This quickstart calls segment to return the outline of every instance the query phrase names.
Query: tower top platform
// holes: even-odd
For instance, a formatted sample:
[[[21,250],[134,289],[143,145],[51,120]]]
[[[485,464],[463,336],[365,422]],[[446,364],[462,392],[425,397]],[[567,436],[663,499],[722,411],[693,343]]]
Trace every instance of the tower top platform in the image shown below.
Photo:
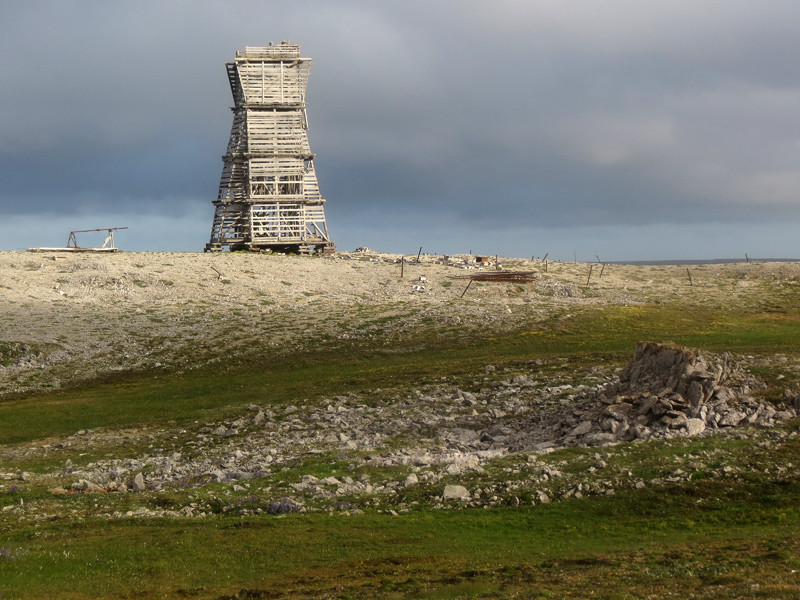
[[[280,44],[265,46],[246,46],[245,50],[240,50],[236,52],[236,61],[241,62],[256,61],[260,62],[283,61],[287,60],[296,61],[310,61],[310,58],[301,58],[300,53],[300,48],[299,44],[282,43]]]

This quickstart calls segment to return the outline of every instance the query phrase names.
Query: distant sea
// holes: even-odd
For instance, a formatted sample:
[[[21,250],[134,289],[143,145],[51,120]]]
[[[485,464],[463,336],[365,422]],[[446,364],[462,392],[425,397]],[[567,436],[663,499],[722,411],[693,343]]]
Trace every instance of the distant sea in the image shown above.
[[[747,259],[741,258],[694,259],[680,260],[663,260],[641,261],[608,261],[607,264],[631,265],[687,265],[710,264],[744,263],[749,262],[800,262],[800,259],[794,258],[756,258],[752,257]]]

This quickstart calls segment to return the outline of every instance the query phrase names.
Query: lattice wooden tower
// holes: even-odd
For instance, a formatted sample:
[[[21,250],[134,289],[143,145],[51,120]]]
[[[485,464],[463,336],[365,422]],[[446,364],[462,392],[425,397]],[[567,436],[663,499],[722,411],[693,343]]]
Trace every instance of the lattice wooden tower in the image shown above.
[[[311,60],[300,56],[300,45],[285,43],[263,47],[248,47],[243,51],[237,51],[235,61],[225,64],[234,101],[232,130],[226,153],[223,157],[223,167],[217,199],[213,202],[215,210],[210,241],[204,250],[267,249],[305,254],[331,251],[335,248],[329,237],[324,212],[324,200],[320,194],[307,134],[308,124],[305,102],[306,88]]]

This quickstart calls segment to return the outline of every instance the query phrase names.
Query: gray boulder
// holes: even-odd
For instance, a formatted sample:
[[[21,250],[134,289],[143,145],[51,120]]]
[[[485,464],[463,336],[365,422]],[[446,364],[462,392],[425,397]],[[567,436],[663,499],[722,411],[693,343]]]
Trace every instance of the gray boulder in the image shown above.
[[[93,482],[85,479],[81,479],[71,485],[71,489],[75,491],[94,492],[99,492],[104,491],[104,488]]]
[[[744,420],[748,416],[744,412],[737,410],[731,410],[725,414],[719,422],[719,425],[723,427],[734,427]]]
[[[145,489],[145,485],[144,478],[141,472],[136,474],[130,487],[135,491],[142,491]]]
[[[575,427],[571,433],[571,435],[576,436],[584,435],[592,431],[593,427],[593,423],[589,420],[585,420],[580,423],[577,427]]]
[[[706,430],[706,425],[703,419],[697,418],[691,418],[686,421],[686,431],[689,436],[693,436],[698,435]]]
[[[458,485],[446,485],[443,491],[442,498],[444,500],[468,500],[472,498],[469,492],[464,486]]]

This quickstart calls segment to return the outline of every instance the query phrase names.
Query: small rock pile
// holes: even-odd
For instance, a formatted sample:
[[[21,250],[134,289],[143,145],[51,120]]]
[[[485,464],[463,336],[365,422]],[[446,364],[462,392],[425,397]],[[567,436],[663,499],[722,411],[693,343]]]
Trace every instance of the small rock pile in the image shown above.
[[[709,429],[747,425],[771,426],[775,420],[795,417],[795,411],[791,408],[781,411],[768,404],[755,399],[749,394],[766,387],[764,382],[747,372],[742,362],[734,359],[729,354],[717,355],[692,350],[672,343],[640,342],[636,348],[632,361],[621,374],[619,380],[608,385],[598,394],[590,394],[582,400],[595,404],[596,410],[589,410],[567,436],[574,438],[574,442],[591,445],[603,443],[679,435],[698,435]]]

